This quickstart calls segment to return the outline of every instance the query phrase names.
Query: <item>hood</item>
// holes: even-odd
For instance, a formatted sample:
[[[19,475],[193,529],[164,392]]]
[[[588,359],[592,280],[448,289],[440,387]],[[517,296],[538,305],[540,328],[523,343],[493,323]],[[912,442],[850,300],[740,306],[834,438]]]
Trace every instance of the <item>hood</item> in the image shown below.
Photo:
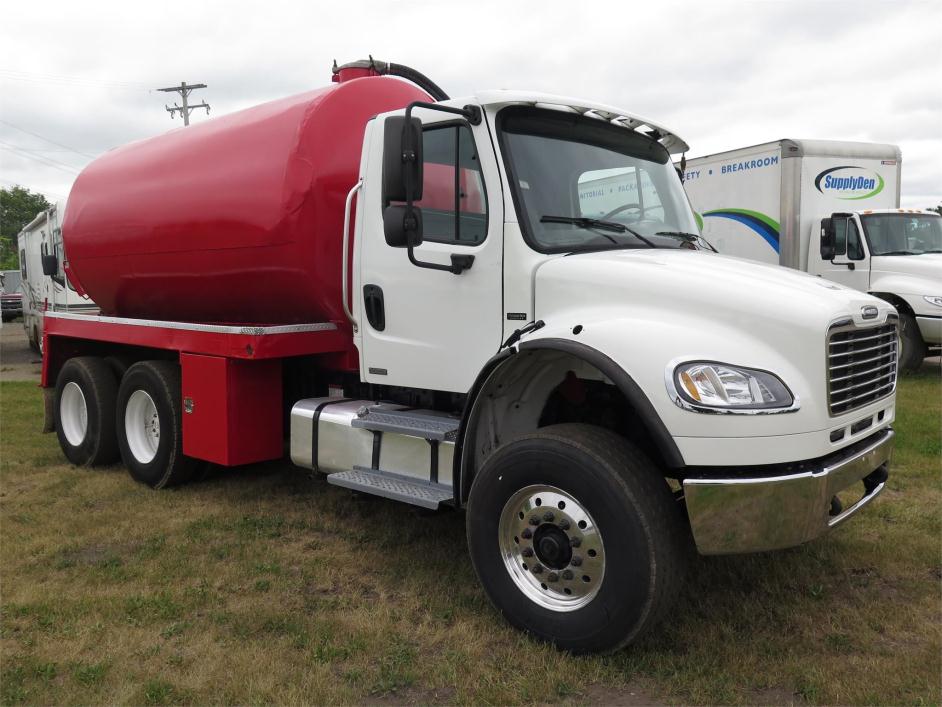
[[[608,251],[565,256],[547,262],[536,272],[536,316],[541,319],[574,307],[588,307],[597,312],[615,306],[621,313],[608,312],[608,316],[646,316],[663,317],[673,310],[684,318],[692,317],[705,327],[710,319],[736,329],[771,326],[780,331],[783,325],[814,329],[819,335],[836,319],[850,315],[860,324],[868,323],[861,316],[862,308],[868,305],[877,306],[881,318],[894,308],[882,300],[832,282],[791,269],[707,252],[682,249]]]
[[[872,256],[871,261],[871,291],[920,296],[929,295],[942,295],[942,254],[931,253],[912,256]]]

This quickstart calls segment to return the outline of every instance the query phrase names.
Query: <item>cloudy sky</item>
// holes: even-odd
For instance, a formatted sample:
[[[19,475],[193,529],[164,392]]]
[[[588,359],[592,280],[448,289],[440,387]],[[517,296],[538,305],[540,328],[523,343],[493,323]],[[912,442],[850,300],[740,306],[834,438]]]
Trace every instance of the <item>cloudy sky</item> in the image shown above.
[[[94,156],[117,145],[181,126],[163,108],[168,95],[152,90],[184,81],[209,84],[196,98],[209,102],[214,116],[328,83],[333,58],[342,63],[368,56],[409,65],[428,75],[454,97],[485,88],[518,88],[581,96],[616,105],[664,123],[687,140],[695,156],[785,137],[873,141],[899,144],[903,154],[902,206],[925,207],[942,201],[942,1],[874,1],[633,2],[524,0],[319,2],[163,0],[159,3],[45,0],[6,4],[0,40],[0,185],[22,184],[55,200],[67,195],[75,175]]]

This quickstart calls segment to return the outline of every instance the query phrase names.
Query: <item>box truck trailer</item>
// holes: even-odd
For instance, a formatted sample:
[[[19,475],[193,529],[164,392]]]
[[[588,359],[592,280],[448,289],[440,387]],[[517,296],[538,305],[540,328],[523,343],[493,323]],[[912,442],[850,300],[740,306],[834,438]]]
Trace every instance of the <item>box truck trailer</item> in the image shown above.
[[[595,101],[518,91],[486,91],[455,101],[414,69],[369,60],[336,68],[333,86],[258,106],[113,150],[91,163],[76,179],[63,226],[65,272],[102,307],[97,317],[54,311],[46,316],[42,379],[61,448],[73,465],[99,465],[121,459],[134,479],[155,488],[184,484],[201,462],[233,466],[288,456],[297,466],[326,475],[327,483],[431,509],[465,509],[470,559],[487,594],[510,623],[572,652],[611,650],[635,640],[666,613],[681,584],[691,542],[704,554],[756,552],[792,546],[814,539],[867,507],[885,487],[894,434],[898,314],[888,302],[802,274],[715,254],[703,242],[670,156],[688,149],[682,139],[658,123]]]
[[[40,212],[18,233],[17,242],[20,264],[21,291],[23,298],[23,324],[30,346],[39,353],[43,353],[43,321],[47,312],[97,313],[97,307],[87,294],[78,294],[62,267],[63,257],[62,223],[67,202],[61,201]],[[52,268],[44,273],[43,259],[47,256],[56,256],[45,263]]]
[[[900,318],[902,368],[917,369],[928,354],[938,354],[942,343],[942,215],[931,211],[900,209],[901,152],[897,146],[867,143],[786,139],[689,160],[684,171],[685,188],[702,227],[702,234],[722,253],[798,269],[842,285],[872,294],[896,306]]]

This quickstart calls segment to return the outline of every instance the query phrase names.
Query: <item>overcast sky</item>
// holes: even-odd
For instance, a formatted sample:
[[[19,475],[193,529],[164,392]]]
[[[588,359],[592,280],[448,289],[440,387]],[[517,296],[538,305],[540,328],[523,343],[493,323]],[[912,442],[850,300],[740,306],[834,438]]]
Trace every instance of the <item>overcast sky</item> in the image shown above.
[[[331,63],[373,57],[409,65],[425,73],[455,98],[484,88],[517,88],[580,96],[615,105],[665,124],[688,141],[695,156],[786,137],[871,141],[899,144],[903,152],[902,206],[927,207],[942,199],[942,1],[876,1],[692,2],[518,1],[422,2],[416,1],[300,2],[229,0],[225,2],[45,0],[5,4],[0,46],[0,185],[21,184],[57,200],[67,195],[75,175],[96,154],[124,143],[181,126],[163,109],[169,95],[151,90],[185,81],[209,84],[195,96],[212,105],[211,117],[329,83]],[[208,119],[194,112],[193,122]]]

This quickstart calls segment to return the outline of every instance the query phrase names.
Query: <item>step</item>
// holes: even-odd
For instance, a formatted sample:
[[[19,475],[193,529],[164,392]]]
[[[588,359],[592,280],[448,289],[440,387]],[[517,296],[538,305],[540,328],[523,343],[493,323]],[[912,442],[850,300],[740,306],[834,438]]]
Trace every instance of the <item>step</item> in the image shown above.
[[[374,431],[390,432],[432,440],[443,441],[455,441],[460,420],[455,418],[435,413],[431,411],[411,410],[390,410],[376,411],[369,411],[365,416],[353,420],[351,424],[356,428],[362,428]]]
[[[352,470],[333,473],[327,476],[328,483],[342,487],[403,502],[430,509],[438,509],[440,504],[453,499],[453,491],[451,487],[431,482],[408,478],[397,474],[356,466]]]

